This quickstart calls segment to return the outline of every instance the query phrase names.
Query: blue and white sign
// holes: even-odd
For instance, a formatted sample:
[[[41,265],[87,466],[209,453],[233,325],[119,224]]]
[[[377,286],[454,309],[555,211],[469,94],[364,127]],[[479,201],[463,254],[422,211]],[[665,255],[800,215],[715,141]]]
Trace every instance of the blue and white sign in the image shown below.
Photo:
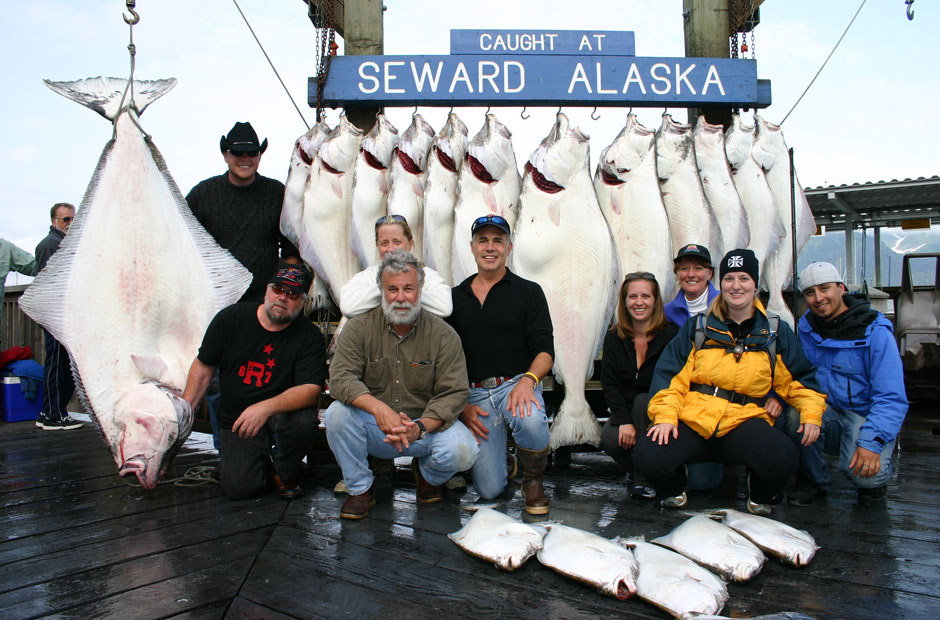
[[[450,31],[451,55],[483,54],[514,55],[518,54],[539,55],[584,55],[635,56],[635,35],[632,31],[542,30],[525,31],[509,30],[455,30]]]
[[[338,56],[333,59],[322,97],[326,107],[365,105],[374,106],[472,106],[476,105],[537,106],[577,105],[592,106],[681,107],[707,105],[762,108],[771,105],[770,81],[758,80],[756,61],[743,59],[638,57],[591,55],[483,55]],[[307,100],[312,107],[317,104],[316,79],[310,78]]]

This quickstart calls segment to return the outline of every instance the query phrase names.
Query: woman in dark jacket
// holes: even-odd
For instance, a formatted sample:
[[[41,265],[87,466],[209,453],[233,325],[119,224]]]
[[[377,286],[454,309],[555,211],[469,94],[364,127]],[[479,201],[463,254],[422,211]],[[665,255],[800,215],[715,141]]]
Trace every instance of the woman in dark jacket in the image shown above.
[[[646,272],[634,272],[626,276],[619,292],[617,311],[617,326],[608,332],[604,340],[601,380],[603,392],[610,415],[602,429],[601,448],[629,473],[633,471],[630,454],[639,434],[645,433],[650,420],[647,416],[648,392],[656,363],[664,347],[677,334],[678,328],[666,320],[659,286],[653,274]],[[650,498],[656,496],[653,490],[634,478],[633,497]]]

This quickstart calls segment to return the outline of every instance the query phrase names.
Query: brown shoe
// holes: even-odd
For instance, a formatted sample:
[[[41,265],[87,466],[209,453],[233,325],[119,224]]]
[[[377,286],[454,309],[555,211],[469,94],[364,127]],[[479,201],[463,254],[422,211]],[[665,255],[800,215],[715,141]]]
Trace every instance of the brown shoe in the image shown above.
[[[354,495],[350,494],[344,502],[340,510],[340,517],[344,519],[361,519],[367,516],[370,508],[375,505],[375,501],[372,486],[365,493]]]
[[[443,492],[441,486],[432,485],[424,479],[420,471],[417,458],[413,458],[412,463],[412,467],[416,483],[416,499],[419,504],[429,504],[438,502],[443,500]]]
[[[522,471],[523,479],[521,487],[522,494],[525,499],[525,510],[530,514],[537,515],[548,514],[550,507],[550,500],[543,490],[543,477],[547,462],[547,458],[550,451],[547,447],[540,451],[531,451],[522,449],[517,446],[518,456]]]
[[[276,474],[271,474],[276,488],[276,495],[281,498],[289,500],[298,498],[304,495],[304,491],[296,482],[284,480]]]

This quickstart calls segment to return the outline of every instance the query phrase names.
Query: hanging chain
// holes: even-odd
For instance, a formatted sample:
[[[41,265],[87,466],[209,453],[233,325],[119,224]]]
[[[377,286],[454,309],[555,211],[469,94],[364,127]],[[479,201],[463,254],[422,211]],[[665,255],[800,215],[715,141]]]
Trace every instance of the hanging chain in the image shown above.
[[[322,101],[322,94],[329,72],[332,58],[335,54],[338,47],[335,41],[335,34],[333,8],[333,0],[308,0],[308,14],[316,25],[317,35],[316,51],[317,87],[316,121],[321,122],[324,108]]]
[[[756,23],[755,13],[756,9],[754,4],[754,0],[751,0],[750,4],[749,23],[750,36],[751,40],[750,45],[751,59],[755,59],[756,55],[755,36],[754,32],[756,27]]]

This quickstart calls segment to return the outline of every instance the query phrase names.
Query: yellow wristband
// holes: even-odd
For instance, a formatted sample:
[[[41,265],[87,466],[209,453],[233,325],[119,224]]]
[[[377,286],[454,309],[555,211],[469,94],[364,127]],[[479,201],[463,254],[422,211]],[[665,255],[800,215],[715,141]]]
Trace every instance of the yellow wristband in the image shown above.
[[[527,372],[522,376],[527,377],[525,376],[532,378],[534,382],[535,386],[539,385],[540,381],[538,377],[535,374],[531,372]]]

